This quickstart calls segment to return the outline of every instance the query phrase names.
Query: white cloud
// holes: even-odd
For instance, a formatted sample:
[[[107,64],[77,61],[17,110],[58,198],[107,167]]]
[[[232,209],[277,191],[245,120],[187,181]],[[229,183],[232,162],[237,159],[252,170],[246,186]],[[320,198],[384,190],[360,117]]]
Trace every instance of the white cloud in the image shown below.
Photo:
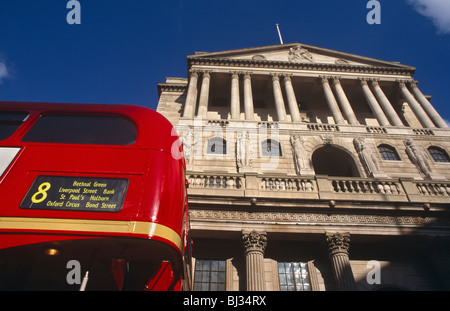
[[[409,4],[413,5],[416,11],[425,16],[430,18],[441,33],[450,33],[450,0],[406,0]]]
[[[5,64],[2,62],[0,62],[0,84],[2,83],[3,79],[8,77],[9,75],[8,71]]]

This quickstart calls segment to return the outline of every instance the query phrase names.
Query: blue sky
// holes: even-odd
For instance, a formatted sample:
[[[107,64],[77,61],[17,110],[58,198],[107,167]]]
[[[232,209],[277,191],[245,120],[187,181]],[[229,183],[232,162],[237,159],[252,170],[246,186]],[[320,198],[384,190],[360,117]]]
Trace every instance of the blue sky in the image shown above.
[[[284,43],[298,42],[389,61],[396,61],[417,67],[415,78],[423,92],[433,96],[432,102],[446,120],[450,120],[450,0],[381,0],[381,25],[369,25],[366,21],[368,0],[331,1],[327,0],[230,0],[224,1],[206,0],[78,0],[81,5],[81,25],[69,25],[66,21],[68,0],[0,0],[0,100],[17,101],[37,101],[83,103],[125,103],[145,106],[155,109],[158,99],[156,83],[165,81],[165,77],[186,77],[186,56],[198,51],[210,52],[280,44],[275,24],[279,22]]]

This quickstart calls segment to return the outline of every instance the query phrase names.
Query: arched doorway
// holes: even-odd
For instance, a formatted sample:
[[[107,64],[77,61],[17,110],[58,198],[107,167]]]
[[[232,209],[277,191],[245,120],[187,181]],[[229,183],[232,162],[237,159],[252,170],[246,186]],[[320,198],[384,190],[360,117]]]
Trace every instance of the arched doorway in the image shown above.
[[[312,156],[312,160],[314,169],[317,175],[325,175],[337,177],[360,177],[359,171],[353,158],[350,154],[342,149],[330,145],[326,145],[321,147],[314,152]]]

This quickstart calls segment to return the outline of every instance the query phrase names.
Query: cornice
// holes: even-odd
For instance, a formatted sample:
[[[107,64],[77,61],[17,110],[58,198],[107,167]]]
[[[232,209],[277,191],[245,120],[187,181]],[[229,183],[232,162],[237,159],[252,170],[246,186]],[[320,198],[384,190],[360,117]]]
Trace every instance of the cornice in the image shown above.
[[[157,84],[158,92],[159,96],[160,96],[162,92],[185,92],[187,89],[187,84],[168,83],[159,83]]]
[[[283,61],[256,60],[246,59],[211,58],[188,58],[188,69],[195,65],[198,66],[214,66],[233,67],[250,68],[273,69],[301,70],[318,71],[341,72],[353,73],[374,74],[399,75],[409,75],[411,76],[416,72],[414,67],[403,68],[389,67],[382,67],[374,66],[374,67],[358,65],[344,64],[307,63],[299,63]]]

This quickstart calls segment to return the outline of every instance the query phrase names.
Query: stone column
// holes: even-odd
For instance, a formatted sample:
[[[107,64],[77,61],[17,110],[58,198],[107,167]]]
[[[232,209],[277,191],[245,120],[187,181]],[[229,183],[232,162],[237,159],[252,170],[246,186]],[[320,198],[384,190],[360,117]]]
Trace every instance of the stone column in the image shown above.
[[[351,267],[349,257],[349,253],[350,233],[326,233],[326,243],[328,248],[330,261],[331,261],[333,272],[337,287],[341,291],[357,291],[356,284]]]
[[[383,109],[386,113],[388,118],[394,126],[403,126],[403,124],[397,113],[394,109],[392,105],[387,98],[384,93],[379,84],[377,80],[372,80],[372,82],[371,83],[376,96]]]
[[[360,81],[364,95],[370,107],[376,118],[381,126],[386,126],[390,125],[390,124],[386,116],[380,106],[377,100],[370,89],[369,85],[368,87],[367,79],[363,78],[359,78]]]
[[[427,128],[431,128],[435,127],[434,123],[431,120],[421,106],[410,92],[406,86],[405,81],[401,80],[397,80],[398,83],[402,94],[405,99],[422,125],[423,126]]]
[[[430,237],[427,242],[427,254],[436,271],[436,273],[440,278],[446,290],[450,290],[450,238],[437,236],[438,237]]]
[[[193,118],[195,113],[195,107],[197,99],[197,90],[198,76],[198,72],[193,70],[192,70],[190,75],[188,91],[187,93],[183,117],[188,118]]]
[[[242,232],[242,237],[244,245],[245,250],[246,266],[246,277],[247,291],[265,291],[266,289],[265,283],[264,266],[264,253],[267,243],[267,237],[265,232],[260,232],[252,231],[250,232]]]
[[[336,100],[329,84],[328,77],[320,77],[323,88],[328,105],[331,111],[336,124],[344,124],[344,119],[340,110],[338,104]]]
[[[351,125],[357,125],[359,124],[352,108],[344,91],[340,82],[340,78],[338,77],[333,77],[333,82],[335,90],[344,113],[348,121]]]
[[[199,102],[199,106],[197,115],[203,118],[206,118],[207,114],[208,105],[210,88],[210,72],[206,71],[204,73],[203,71],[203,76],[200,94]]]
[[[254,107],[252,90],[251,79],[251,74],[253,73],[247,72],[244,75],[244,99],[245,115],[245,119],[248,120],[253,120],[254,118]]]
[[[239,76],[238,72],[232,72],[231,83],[231,119],[238,120],[240,117],[240,104],[239,83]]]
[[[421,105],[428,115],[436,125],[440,128],[448,128],[448,126],[441,116],[439,114],[423,94],[417,86],[417,81],[410,81],[410,85],[413,92],[416,97]]]
[[[284,77],[284,81],[286,92],[288,103],[289,109],[292,119],[293,122],[300,122],[301,120],[298,104],[293,87],[291,79],[291,75],[285,75]]]
[[[275,103],[278,119],[278,121],[285,121],[286,119],[286,112],[285,105],[279,80],[279,74],[272,74],[273,88]]]

